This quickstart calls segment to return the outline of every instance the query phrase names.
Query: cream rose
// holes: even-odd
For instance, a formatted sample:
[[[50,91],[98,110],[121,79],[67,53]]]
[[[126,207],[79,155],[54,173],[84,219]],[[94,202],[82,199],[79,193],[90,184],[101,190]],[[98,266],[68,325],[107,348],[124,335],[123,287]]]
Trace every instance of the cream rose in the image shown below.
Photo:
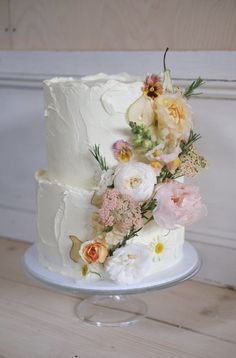
[[[192,127],[192,113],[191,108],[188,104],[186,99],[179,93],[173,94],[169,93],[167,94],[163,94],[156,98],[155,103],[155,111],[157,116],[158,126],[158,131],[160,136],[164,139],[170,137],[173,142],[173,138],[183,139],[187,139],[189,136],[190,130]],[[173,144],[176,145],[176,143]]]
[[[156,176],[153,168],[149,165],[143,163],[137,162],[131,162],[118,166],[118,167],[115,173],[114,182],[115,187],[121,194],[125,194],[131,196],[135,200],[139,202],[145,201],[149,199],[153,193],[154,187],[156,183]]]
[[[92,240],[90,241],[85,241],[81,246],[79,253],[82,259],[87,263],[104,263],[108,255],[108,250],[105,244],[101,241]]]

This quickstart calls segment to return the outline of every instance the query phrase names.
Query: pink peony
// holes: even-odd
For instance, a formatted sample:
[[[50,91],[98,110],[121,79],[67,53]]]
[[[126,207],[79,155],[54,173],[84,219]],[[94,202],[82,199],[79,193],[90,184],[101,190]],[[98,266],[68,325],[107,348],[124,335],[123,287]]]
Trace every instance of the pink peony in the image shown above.
[[[196,221],[207,214],[207,210],[205,205],[201,201],[201,197],[198,188],[192,185],[188,184],[183,184],[175,181],[171,181],[171,182],[159,184],[156,188],[156,193],[155,197],[157,200],[157,206],[153,213],[154,219],[159,226],[169,229],[172,229],[176,227],[176,225],[183,225],[190,224]]]

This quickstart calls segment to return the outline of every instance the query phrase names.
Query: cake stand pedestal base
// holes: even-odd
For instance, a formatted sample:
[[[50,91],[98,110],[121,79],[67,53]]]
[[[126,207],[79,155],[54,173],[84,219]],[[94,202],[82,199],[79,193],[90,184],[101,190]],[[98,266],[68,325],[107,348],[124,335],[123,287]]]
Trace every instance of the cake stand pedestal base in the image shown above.
[[[147,307],[146,303],[142,300],[137,298],[132,295],[103,295],[105,296],[97,295],[93,295],[76,305],[75,312],[78,318],[86,323],[91,324],[97,326],[118,326],[118,327],[131,325],[134,324],[144,317],[147,313]]]
[[[147,312],[147,306],[143,301],[133,295],[133,294],[146,292],[150,290],[160,290],[180,283],[194,276],[199,270],[201,266],[201,260],[195,248],[190,243],[186,242],[184,244],[182,258],[175,264],[169,268],[144,279],[142,282],[130,285],[117,284],[109,280],[101,280],[93,282],[86,280],[75,281],[71,278],[49,270],[39,263],[37,250],[35,245],[31,246],[26,252],[22,261],[26,273],[52,288],[53,287],[61,291],[76,294],[89,294],[90,296],[76,306],[75,311],[76,316],[84,322],[97,326],[127,326],[135,323],[145,316]]]

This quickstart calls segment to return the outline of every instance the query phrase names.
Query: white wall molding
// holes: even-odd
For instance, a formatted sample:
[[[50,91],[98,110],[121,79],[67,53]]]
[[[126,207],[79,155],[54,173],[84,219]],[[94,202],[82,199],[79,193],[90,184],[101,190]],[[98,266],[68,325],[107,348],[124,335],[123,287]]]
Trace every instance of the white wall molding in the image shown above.
[[[189,240],[195,242],[200,242],[203,244],[213,245],[218,247],[220,248],[224,247],[229,249],[236,250],[236,246],[235,233],[221,232],[214,232],[211,230],[199,231],[194,231],[190,229],[187,229],[186,235]]]
[[[201,93],[197,98],[211,99],[236,100],[236,81],[234,80],[205,79],[205,84],[201,88]],[[23,88],[42,89],[42,83],[45,79],[50,78],[56,76],[55,73],[47,74],[34,75],[32,74],[30,75],[26,73],[24,74],[8,74],[0,72],[0,87],[19,88]],[[195,78],[185,78],[185,79],[173,77],[175,84],[181,88],[184,88],[190,84]],[[85,74],[72,74],[72,73],[67,76],[78,78]]]
[[[67,76],[71,74],[75,75],[88,74],[99,72],[113,73],[126,72],[137,74],[155,73],[160,71],[163,67],[163,51],[79,51],[72,51],[68,52],[62,51],[57,52],[47,51],[0,51],[0,72],[6,74],[19,75],[23,74],[34,75],[42,74],[47,76],[52,74],[57,75],[63,75]],[[236,51],[173,51],[169,50],[167,58],[167,67],[172,70],[172,76],[176,78],[195,78],[200,75],[205,79],[230,80],[228,81],[236,80],[236,70],[235,66],[236,60]]]

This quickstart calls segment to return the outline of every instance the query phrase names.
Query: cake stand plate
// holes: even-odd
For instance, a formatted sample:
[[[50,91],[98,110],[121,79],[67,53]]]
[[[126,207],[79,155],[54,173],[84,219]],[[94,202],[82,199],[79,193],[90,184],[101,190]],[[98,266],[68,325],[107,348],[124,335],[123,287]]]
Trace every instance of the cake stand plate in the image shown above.
[[[92,295],[77,305],[75,309],[76,315],[85,322],[98,326],[124,326],[133,324],[146,315],[147,309],[145,302],[130,295],[147,291],[164,289],[177,284],[193,277],[200,270],[201,264],[201,260],[195,248],[189,243],[185,241],[183,249],[183,256],[176,264],[161,272],[150,276],[143,280],[139,283],[131,285],[119,285],[109,280],[105,280],[89,282],[84,280],[76,281],[71,278],[62,275],[48,270],[39,264],[36,246],[32,245],[26,252],[23,258],[23,266],[25,271],[32,277],[49,286],[66,292]]]

